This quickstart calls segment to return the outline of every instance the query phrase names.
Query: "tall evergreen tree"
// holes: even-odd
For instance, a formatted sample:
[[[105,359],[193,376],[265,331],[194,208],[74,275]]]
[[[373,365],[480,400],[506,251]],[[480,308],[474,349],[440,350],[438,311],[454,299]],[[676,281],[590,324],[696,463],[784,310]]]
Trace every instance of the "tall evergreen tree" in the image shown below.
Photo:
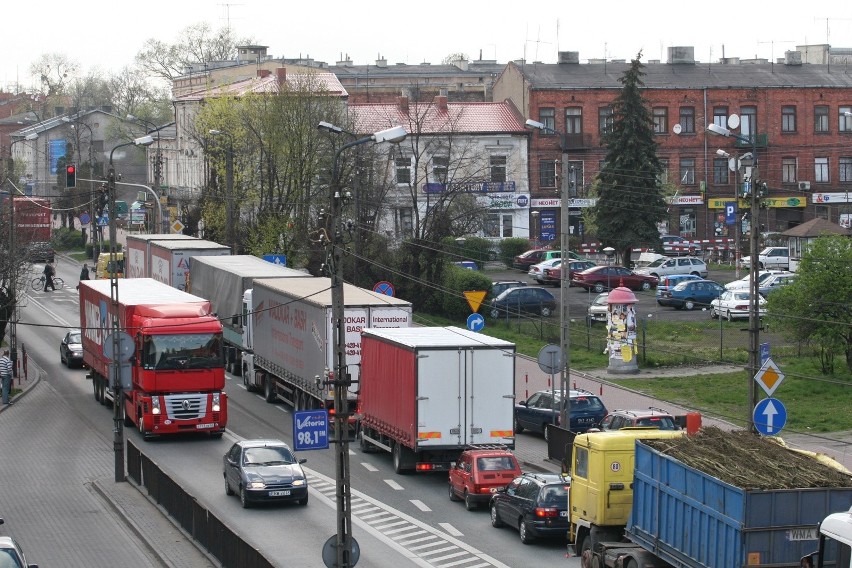
[[[660,237],[656,224],[666,218],[666,205],[660,183],[662,165],[658,158],[652,117],[641,91],[644,84],[642,80],[644,74],[640,51],[620,80],[623,87],[618,97],[612,104],[612,126],[604,135],[603,141],[607,149],[606,161],[599,174],[599,194],[594,213],[599,239],[602,243],[615,249],[625,266],[629,266],[631,250],[639,244],[659,245]]]

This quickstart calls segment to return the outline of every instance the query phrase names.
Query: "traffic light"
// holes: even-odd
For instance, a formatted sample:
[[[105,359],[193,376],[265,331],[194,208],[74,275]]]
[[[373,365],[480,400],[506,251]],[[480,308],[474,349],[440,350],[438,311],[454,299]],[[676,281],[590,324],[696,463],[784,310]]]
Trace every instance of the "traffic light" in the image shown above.
[[[76,164],[67,164],[66,167],[66,188],[76,188],[76,175],[77,171]]]

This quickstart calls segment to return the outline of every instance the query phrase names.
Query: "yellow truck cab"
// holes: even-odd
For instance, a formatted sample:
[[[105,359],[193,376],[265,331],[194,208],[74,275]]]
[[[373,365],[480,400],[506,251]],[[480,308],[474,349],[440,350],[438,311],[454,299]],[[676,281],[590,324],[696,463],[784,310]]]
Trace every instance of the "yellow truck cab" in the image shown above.
[[[116,258],[117,270],[112,267],[110,261],[110,252],[101,253],[98,257],[95,274],[95,279],[106,279],[111,277],[111,273],[115,270],[117,278],[124,278],[125,265],[123,252],[116,252]]]
[[[612,540],[617,542],[621,537],[630,515],[633,502],[633,483],[635,456],[635,444],[637,439],[656,439],[681,437],[686,435],[686,431],[666,431],[655,428],[631,428],[620,430],[585,433],[575,436],[572,453],[572,479],[569,502],[570,506],[569,542],[574,545],[577,555],[592,547],[593,542]]]

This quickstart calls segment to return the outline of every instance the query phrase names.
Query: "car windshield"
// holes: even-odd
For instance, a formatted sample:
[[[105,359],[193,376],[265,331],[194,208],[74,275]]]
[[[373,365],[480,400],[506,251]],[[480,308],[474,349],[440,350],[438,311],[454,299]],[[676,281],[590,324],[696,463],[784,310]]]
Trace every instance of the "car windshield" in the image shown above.
[[[189,334],[149,335],[145,336],[142,357],[142,364],[145,369],[160,370],[168,369],[179,370],[188,369],[219,368],[224,366],[221,355],[221,334],[200,333],[198,334]]]
[[[546,506],[567,507],[569,485],[561,484],[549,484],[542,488],[539,501],[542,506]]]
[[[477,457],[477,466],[480,471],[488,471],[511,470],[515,470],[515,464],[513,460],[510,456],[490,456],[486,457]]]
[[[288,465],[296,463],[294,456],[288,448],[284,447],[266,447],[249,448],[245,450],[244,457],[244,463],[248,465]]]
[[[68,343],[71,344],[78,344],[82,343],[81,337],[81,333],[79,332],[75,332],[77,333],[71,333],[68,338]]]
[[[668,258],[661,258],[654,261],[647,265],[645,266],[648,268],[655,268],[660,266],[669,260]]]

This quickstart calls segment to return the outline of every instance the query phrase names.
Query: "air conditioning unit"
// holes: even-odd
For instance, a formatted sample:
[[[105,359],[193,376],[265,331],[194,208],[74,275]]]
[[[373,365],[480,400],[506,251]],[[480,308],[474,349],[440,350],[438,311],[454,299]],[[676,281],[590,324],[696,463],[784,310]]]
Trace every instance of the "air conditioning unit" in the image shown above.
[[[809,191],[811,188],[811,182],[809,181],[802,181],[798,182],[798,189],[801,191]]]

